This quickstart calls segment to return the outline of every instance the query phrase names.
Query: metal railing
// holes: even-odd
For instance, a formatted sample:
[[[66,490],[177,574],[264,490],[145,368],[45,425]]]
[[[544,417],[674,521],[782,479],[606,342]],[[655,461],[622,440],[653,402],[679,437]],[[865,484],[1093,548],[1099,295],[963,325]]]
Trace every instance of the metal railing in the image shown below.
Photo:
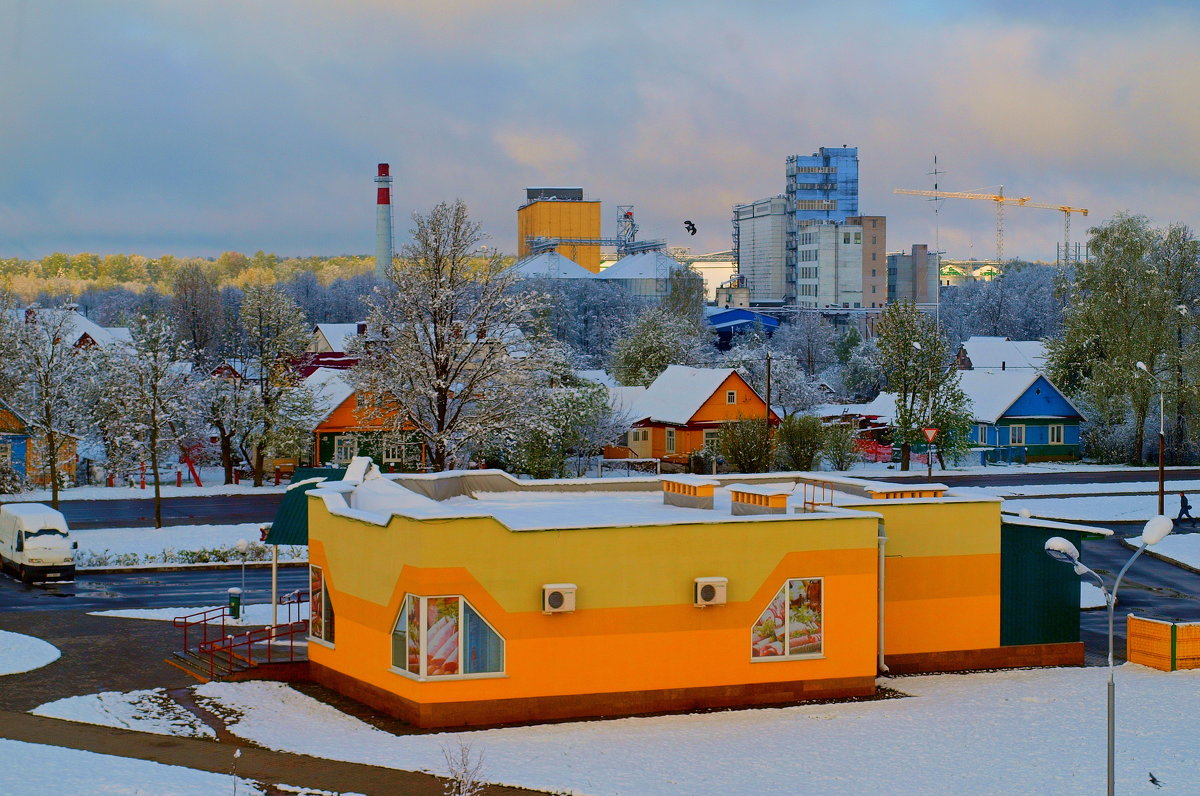
[[[183,630],[183,651],[188,653],[192,649],[189,645],[189,631],[192,630],[192,639],[197,639],[196,631],[192,629],[199,625],[201,629],[197,643],[197,649],[202,645],[210,641],[210,630],[213,639],[223,638],[226,634],[226,621],[229,617],[228,608],[223,606],[184,616],[174,618],[173,625]],[[220,630],[218,634],[213,622],[220,618]]]
[[[254,629],[235,636],[229,636],[200,644],[198,650],[199,654],[208,658],[209,680],[214,679],[218,674],[231,675],[239,669],[237,662],[241,660],[244,668],[252,668],[260,663],[253,658],[255,645],[265,644],[265,663],[273,663],[273,642],[277,639],[288,638],[288,662],[295,661],[295,643],[297,635],[306,636],[308,631],[308,620],[300,620],[294,622]],[[218,656],[222,656],[223,667],[218,666]]]

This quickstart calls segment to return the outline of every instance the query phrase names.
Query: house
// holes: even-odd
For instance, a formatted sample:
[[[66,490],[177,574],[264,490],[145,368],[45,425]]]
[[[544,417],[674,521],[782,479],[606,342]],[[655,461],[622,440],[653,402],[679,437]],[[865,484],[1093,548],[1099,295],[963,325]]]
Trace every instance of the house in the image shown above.
[[[343,481],[320,483],[307,492],[311,612],[308,657],[301,675],[417,727],[446,727],[773,704],[873,695],[877,674],[1083,664],[1076,575],[1046,557],[1041,547],[1051,535],[1079,541],[1089,528],[1004,515],[1000,498],[955,493],[941,484],[899,484],[816,473],[780,473],[709,478],[677,476],[575,481],[521,481],[495,470],[387,476],[360,460],[352,463]]]
[[[6,462],[22,481],[27,477],[27,459],[30,446],[30,431],[28,422],[16,410],[0,399],[0,461]]]
[[[115,345],[131,344],[132,340],[130,329],[126,327],[103,327],[95,323],[80,312],[78,304],[70,303],[60,308],[44,308],[33,305],[23,310],[11,310],[16,316],[30,323],[37,315],[49,315],[54,317],[50,322],[52,328],[61,320],[61,328],[71,345],[78,348],[106,348]]]
[[[305,378],[304,384],[313,391],[316,398],[317,421],[314,427],[309,463],[313,466],[328,465],[343,467],[357,456],[370,456],[389,472],[414,470],[424,466],[424,445],[411,433],[393,431],[390,426],[390,417],[382,416],[359,405],[359,395],[348,381],[344,369],[320,368]]]
[[[43,443],[27,419],[0,398],[0,461],[6,461],[22,481],[34,486],[46,486],[50,483],[48,466]],[[78,438],[73,435],[59,432],[58,472],[69,484],[75,481],[78,459],[77,452]]]
[[[961,387],[971,400],[974,423],[970,435],[971,442],[980,445],[1012,449],[1009,454],[1016,454],[1025,461],[1065,461],[1078,459],[1080,454],[1080,424],[1085,418],[1080,410],[1039,371],[1027,369],[976,369],[961,372]]]
[[[723,425],[733,420],[768,417],[766,403],[735,369],[708,369],[671,365],[645,390],[637,393],[629,388],[614,396],[614,402],[629,417],[632,427],[626,436],[625,446],[606,449],[606,458],[653,458],[686,465],[691,455],[714,443]],[[779,416],[773,410],[768,415],[773,426],[779,422]]]
[[[1015,341],[1008,337],[972,336],[960,346],[955,358],[956,367],[963,370],[980,369],[996,369],[1000,370],[1019,369],[1043,371],[1047,363],[1046,346],[1040,341]]]

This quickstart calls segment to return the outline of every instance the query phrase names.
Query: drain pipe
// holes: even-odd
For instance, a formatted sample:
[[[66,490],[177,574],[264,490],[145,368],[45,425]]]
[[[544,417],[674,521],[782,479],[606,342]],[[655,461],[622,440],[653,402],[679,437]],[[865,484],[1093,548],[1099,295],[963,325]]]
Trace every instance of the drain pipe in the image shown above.
[[[878,621],[878,669],[880,673],[887,673],[889,670],[885,662],[885,652],[884,648],[885,634],[885,551],[887,540],[884,521],[881,517],[878,521]]]

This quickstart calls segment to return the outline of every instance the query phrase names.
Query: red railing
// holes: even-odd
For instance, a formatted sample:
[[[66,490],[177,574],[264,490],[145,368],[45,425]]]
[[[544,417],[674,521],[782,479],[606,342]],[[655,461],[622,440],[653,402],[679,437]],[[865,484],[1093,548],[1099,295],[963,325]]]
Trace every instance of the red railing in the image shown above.
[[[199,645],[198,652],[208,657],[210,680],[215,678],[218,672],[217,655],[224,653],[224,663],[227,670],[220,673],[231,675],[235,672],[235,661],[241,660],[247,668],[259,665],[254,658],[254,645],[266,643],[266,663],[273,662],[273,641],[282,638],[288,638],[288,661],[295,661],[295,641],[297,635],[308,635],[308,620],[299,621],[251,630],[236,636],[232,636],[205,642]]]
[[[202,645],[210,641],[210,631],[213,639],[219,639],[225,637],[226,620],[230,617],[226,606],[222,606],[181,617],[176,617],[173,621],[174,627],[183,629],[183,652],[191,651],[189,644],[189,630],[198,625],[201,627],[200,636],[197,642],[197,649]],[[210,624],[220,618],[220,633],[216,632],[215,624]],[[194,630],[192,638],[197,639]]]

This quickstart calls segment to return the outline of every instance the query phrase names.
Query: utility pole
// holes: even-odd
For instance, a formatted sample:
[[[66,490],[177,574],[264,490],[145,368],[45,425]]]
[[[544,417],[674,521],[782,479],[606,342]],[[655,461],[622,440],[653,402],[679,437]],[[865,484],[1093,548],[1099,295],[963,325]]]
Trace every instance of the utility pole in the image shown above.
[[[768,437],[771,433],[770,417],[771,419],[771,351],[768,349],[766,353],[765,378],[766,420],[768,424]]]

